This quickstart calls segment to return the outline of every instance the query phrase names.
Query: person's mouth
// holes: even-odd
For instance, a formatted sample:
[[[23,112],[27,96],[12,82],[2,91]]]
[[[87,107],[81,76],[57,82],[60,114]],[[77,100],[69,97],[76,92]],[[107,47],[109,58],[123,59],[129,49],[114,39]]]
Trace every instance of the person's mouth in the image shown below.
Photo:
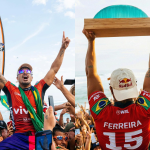
[[[24,75],[23,78],[24,81],[28,81],[28,78],[30,78],[26,75]]]

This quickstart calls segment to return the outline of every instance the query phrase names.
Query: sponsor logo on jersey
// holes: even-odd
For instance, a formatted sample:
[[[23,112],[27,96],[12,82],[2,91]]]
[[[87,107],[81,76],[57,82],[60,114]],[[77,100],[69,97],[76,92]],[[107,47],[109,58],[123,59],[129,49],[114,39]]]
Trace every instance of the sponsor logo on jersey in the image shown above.
[[[135,128],[141,125],[142,127],[142,123],[138,120],[137,121],[129,122],[118,123],[114,123],[104,122],[104,127],[110,129],[124,129]]]
[[[14,92],[14,94],[20,96],[21,98],[21,94],[20,94],[16,92]]]
[[[122,79],[124,80],[119,80],[119,86],[120,88],[132,86],[132,82],[130,77],[130,79],[126,78]]]
[[[21,105],[19,108],[15,108],[13,109],[15,114],[28,114],[29,113],[28,110],[27,111],[24,107],[23,110]],[[35,110],[35,109],[34,108],[34,110]]]
[[[102,98],[104,99],[99,100],[91,109],[94,113],[98,115],[103,108],[107,106],[110,102],[107,98]]]
[[[28,120],[27,117],[23,118],[24,123],[25,122],[29,121]]]
[[[101,98],[106,97],[103,92],[99,91],[95,93],[89,98],[89,103],[91,99],[95,101]]]
[[[125,110],[117,110],[116,113],[118,115],[123,114],[125,114],[129,113],[128,110],[129,109]]]
[[[143,91],[141,95],[144,96],[148,97],[149,99],[150,97],[150,93],[146,92],[148,91]]]
[[[94,95],[94,99],[93,97],[94,101],[100,98],[100,95],[98,93],[95,97]]]

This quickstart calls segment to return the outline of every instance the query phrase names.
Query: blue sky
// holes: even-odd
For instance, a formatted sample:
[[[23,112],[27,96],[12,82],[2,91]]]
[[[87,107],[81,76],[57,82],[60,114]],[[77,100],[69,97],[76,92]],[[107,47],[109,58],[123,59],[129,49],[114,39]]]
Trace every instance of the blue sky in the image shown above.
[[[148,37],[129,37],[101,38],[97,38],[96,41],[96,47],[97,65],[99,73],[105,73],[101,71],[104,70],[108,70],[111,72],[110,73],[114,70],[121,67],[129,68],[133,70],[133,71],[140,70],[144,70],[144,74],[145,73],[148,67],[148,61],[150,50],[150,36],[146,36]],[[85,58],[88,44],[86,39],[84,35],[83,36],[82,31],[84,24],[84,19],[87,18],[92,18],[102,9],[108,6],[113,5],[117,5],[121,4],[126,5],[131,5],[139,8],[142,10],[150,17],[150,1],[148,0],[98,0],[79,0],[79,5],[76,6],[75,11],[76,18],[75,19],[76,28],[75,32],[76,42],[76,51],[75,56],[76,62],[75,60],[76,66],[76,74],[80,72],[85,70]]]
[[[66,37],[70,37],[71,42],[65,53],[64,60],[62,66],[57,75],[58,79],[63,75],[64,79],[75,79],[75,0],[12,0],[0,0],[1,3],[0,8],[0,15],[2,20],[5,40],[5,70],[4,75],[6,79],[17,85],[16,81],[16,76],[18,67],[23,63],[28,63],[32,65],[33,69],[33,79],[32,83],[33,85],[38,81],[44,77],[50,68],[51,65],[58,53],[61,45],[63,31],[65,31]],[[65,101],[65,97],[58,91],[54,85],[50,85],[52,86],[47,90],[45,97],[46,102],[49,95],[53,95],[55,102],[61,101]],[[66,87],[70,90],[70,85]]]

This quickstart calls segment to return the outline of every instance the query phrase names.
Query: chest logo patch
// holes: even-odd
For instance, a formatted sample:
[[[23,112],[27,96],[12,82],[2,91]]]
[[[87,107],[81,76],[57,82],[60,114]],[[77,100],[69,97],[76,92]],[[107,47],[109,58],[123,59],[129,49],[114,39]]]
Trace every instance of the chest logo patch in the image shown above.
[[[14,94],[20,96],[21,98],[21,94],[20,94],[16,92],[14,92]]]

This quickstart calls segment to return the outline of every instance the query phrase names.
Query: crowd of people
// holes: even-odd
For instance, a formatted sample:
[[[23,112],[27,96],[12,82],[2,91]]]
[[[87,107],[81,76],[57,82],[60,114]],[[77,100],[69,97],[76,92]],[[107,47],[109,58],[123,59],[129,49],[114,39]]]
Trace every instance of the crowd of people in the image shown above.
[[[75,124],[75,149],[77,150],[81,149],[79,150],[101,150],[97,137],[96,131],[95,128],[95,123],[92,116],[91,115],[89,109],[86,109],[86,103],[85,101],[85,106],[83,106],[79,104],[78,105],[80,109],[76,112],[75,117],[76,115]]]

